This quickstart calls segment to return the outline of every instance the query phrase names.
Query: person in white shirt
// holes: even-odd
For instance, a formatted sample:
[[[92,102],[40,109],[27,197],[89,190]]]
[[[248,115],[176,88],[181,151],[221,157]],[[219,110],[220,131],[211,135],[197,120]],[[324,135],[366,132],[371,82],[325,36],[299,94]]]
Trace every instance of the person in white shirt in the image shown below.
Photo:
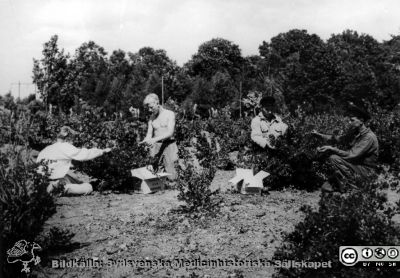
[[[264,96],[260,101],[260,111],[258,115],[252,119],[251,126],[251,137],[252,141],[262,148],[266,148],[275,149],[275,140],[287,133],[288,125],[283,122],[280,116],[276,113],[276,109],[275,100],[272,96]]]
[[[63,126],[57,136],[57,142],[44,148],[38,155],[37,160],[38,163],[43,161],[48,163],[47,165],[50,172],[50,179],[52,181],[47,189],[50,193],[59,183],[63,183],[65,187],[64,188],[66,194],[81,195],[85,195],[91,193],[93,190],[91,184],[80,181],[76,173],[70,169],[72,164],[72,160],[84,161],[93,159],[111,151],[111,148],[102,149],[94,148],[90,149],[84,148],[78,148],[72,145],[69,141],[71,140],[71,136],[77,133],[68,126]],[[39,168],[39,172],[44,173],[41,165]]]
[[[173,184],[177,176],[175,165],[178,160],[178,150],[176,142],[174,138],[175,124],[175,114],[173,111],[166,109],[159,104],[159,97],[155,94],[148,94],[143,102],[145,107],[151,114],[148,124],[148,128],[146,136],[140,144],[146,144],[150,149],[150,156],[154,158],[156,169],[162,162],[165,172],[169,173],[168,180]]]

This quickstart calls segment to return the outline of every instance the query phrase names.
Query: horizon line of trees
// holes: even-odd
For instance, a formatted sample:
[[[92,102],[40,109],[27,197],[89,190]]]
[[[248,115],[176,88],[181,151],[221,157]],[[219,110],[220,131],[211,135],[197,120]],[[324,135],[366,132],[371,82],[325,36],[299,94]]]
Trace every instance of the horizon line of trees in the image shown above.
[[[271,38],[270,42],[263,41],[259,47],[259,55],[243,57],[239,46],[228,40],[221,38],[214,38],[200,45],[197,52],[181,67],[168,57],[165,50],[143,47],[137,53],[128,52],[118,49],[108,55],[104,48],[91,41],[83,43],[72,56],[58,47],[58,36],[54,35],[44,45],[41,58],[33,60],[33,79],[44,102],[58,107],[60,111],[66,112],[80,101],[84,101],[91,105],[103,107],[106,112],[128,111],[129,106],[140,108],[145,94],[154,93],[160,96],[163,85],[165,99],[172,99],[181,105],[189,108],[195,103],[201,108],[220,108],[228,106],[235,111],[239,109],[240,101],[250,93],[258,92],[275,96],[280,104],[287,107],[292,111],[300,105],[305,107],[311,112],[319,112],[338,107],[350,100],[361,100],[391,110],[400,100],[400,36],[394,36],[389,40],[381,43],[368,34],[359,34],[355,31],[347,30],[339,34],[334,34],[326,42],[315,34],[310,34],[305,30],[294,29]]]

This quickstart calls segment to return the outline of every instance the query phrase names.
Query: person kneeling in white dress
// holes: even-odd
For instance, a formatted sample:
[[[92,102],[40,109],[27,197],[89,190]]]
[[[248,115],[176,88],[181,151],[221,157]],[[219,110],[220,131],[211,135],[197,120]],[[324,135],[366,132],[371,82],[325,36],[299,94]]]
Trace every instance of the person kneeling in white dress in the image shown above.
[[[57,136],[57,142],[44,148],[38,155],[37,160],[38,163],[42,162],[49,163],[47,164],[50,174],[50,184],[47,189],[47,192],[51,192],[60,184],[64,184],[64,193],[76,195],[86,195],[91,193],[93,189],[90,183],[80,181],[78,175],[73,171],[70,168],[72,164],[72,160],[83,161],[91,160],[111,151],[110,148],[103,149],[93,148],[89,149],[85,148],[77,148],[70,143],[72,135],[78,133],[67,126],[63,126]],[[42,165],[39,168],[39,172],[43,173]]]

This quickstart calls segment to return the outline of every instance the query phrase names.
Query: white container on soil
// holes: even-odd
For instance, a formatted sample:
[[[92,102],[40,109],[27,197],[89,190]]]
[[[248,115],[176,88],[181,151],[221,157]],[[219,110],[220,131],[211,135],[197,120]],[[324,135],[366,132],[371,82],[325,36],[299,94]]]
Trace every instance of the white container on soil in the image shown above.
[[[148,166],[146,167],[137,168],[132,170],[131,171],[132,176],[137,178],[141,180],[140,186],[134,188],[134,190],[138,193],[144,194],[148,194],[153,193],[157,191],[164,190],[166,178],[171,175],[167,173],[153,173],[152,170],[152,166]]]
[[[253,169],[247,169],[237,168],[236,171],[236,176],[230,180],[229,179],[230,184],[231,182],[235,188],[243,194],[260,194],[262,190],[263,186],[263,179],[269,176],[270,174],[264,171],[260,171],[255,176],[253,173]]]

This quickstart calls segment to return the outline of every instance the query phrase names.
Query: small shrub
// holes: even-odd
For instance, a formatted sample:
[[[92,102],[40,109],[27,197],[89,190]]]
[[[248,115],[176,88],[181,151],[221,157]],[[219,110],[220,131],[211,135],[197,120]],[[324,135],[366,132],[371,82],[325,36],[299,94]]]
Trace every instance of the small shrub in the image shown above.
[[[195,214],[197,213],[214,214],[218,211],[220,200],[217,192],[211,192],[209,187],[214,176],[214,173],[209,169],[204,169],[202,172],[198,173],[193,170],[192,165],[183,171],[179,171],[178,188],[180,192],[177,199],[186,203],[181,207],[181,211],[188,213]]]
[[[397,271],[393,269],[382,269],[378,271],[372,271],[368,268],[344,267],[339,261],[338,255],[340,246],[359,245],[397,245],[399,241],[399,231],[391,220],[395,210],[391,207],[385,206],[386,198],[376,189],[379,187],[373,179],[365,183],[358,179],[357,184],[358,188],[347,194],[339,195],[323,195],[319,203],[319,211],[314,211],[309,207],[303,208],[306,215],[304,221],[298,224],[293,232],[287,236],[282,246],[275,252],[273,260],[286,260],[323,262],[324,261],[332,261],[332,268],[317,269],[291,268],[280,268],[278,273],[274,277],[343,277],[390,277],[389,274],[393,274]]]
[[[125,121],[112,121],[114,122],[99,123],[94,126],[91,121],[92,128],[87,130],[82,130],[75,141],[77,146],[98,147],[100,148],[113,147],[111,152],[93,160],[84,162],[75,162],[76,168],[96,179],[95,189],[100,190],[128,190],[133,189],[134,181],[131,175],[131,170],[137,168],[146,166],[152,164],[153,160],[148,156],[148,152],[143,145],[138,145],[138,130],[136,126]]]
[[[372,114],[372,118],[369,123],[369,125],[376,134],[378,138],[379,142],[379,161],[386,164],[390,165],[392,170],[397,171],[395,172],[400,173],[400,112],[399,110],[391,112],[376,108]]]
[[[68,247],[71,243],[71,240],[75,234],[68,230],[55,227],[51,227],[51,228],[39,242],[42,247],[43,248],[48,250],[53,249],[68,249]]]
[[[28,159],[21,156],[21,151],[15,147],[9,149],[5,152],[0,152],[0,216],[1,222],[0,229],[0,260],[5,263],[5,259],[6,250],[12,247],[15,242],[22,239],[29,241],[34,241],[36,237],[42,229],[44,223],[55,211],[55,204],[53,198],[47,193],[46,189],[49,184],[48,175],[42,175],[37,173],[37,163],[28,163]],[[15,277],[22,270],[15,264],[5,264],[0,272],[7,277]]]
[[[77,242],[71,242],[71,240],[75,234],[70,231],[71,230],[55,227],[51,227],[46,233],[42,233],[36,238],[35,242],[39,244],[42,249],[40,253],[41,261],[41,265],[48,265],[50,260],[54,255],[67,252],[70,252],[75,249],[81,247],[81,244]]]

